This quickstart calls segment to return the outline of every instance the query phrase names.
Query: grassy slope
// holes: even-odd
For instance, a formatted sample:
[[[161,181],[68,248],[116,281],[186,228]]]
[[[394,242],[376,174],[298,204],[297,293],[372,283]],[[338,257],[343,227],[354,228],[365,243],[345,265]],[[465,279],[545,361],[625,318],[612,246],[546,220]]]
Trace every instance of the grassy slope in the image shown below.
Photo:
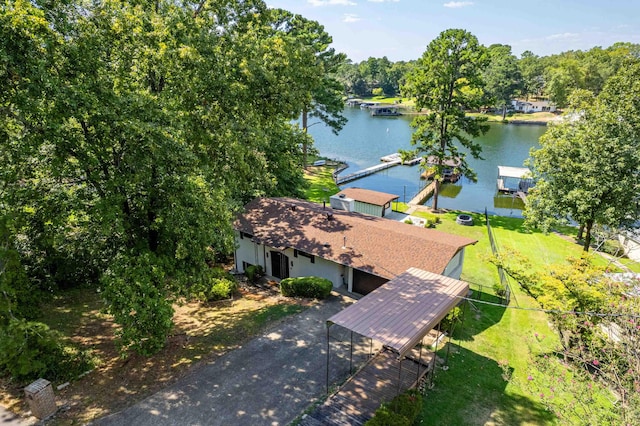
[[[510,309],[476,302],[466,310],[464,324],[456,331],[452,346],[441,350],[440,355],[444,358],[449,350],[448,371],[437,369],[434,388],[428,392],[422,415],[423,424],[444,425],[475,424],[553,424],[558,421],[546,408],[538,395],[538,389],[546,387],[549,383],[531,383],[527,378],[532,372],[530,364],[532,355],[547,352],[557,344],[557,338],[549,327],[546,315],[541,312],[514,308],[537,308],[536,302],[522,292],[512,282],[513,294]],[[496,239],[501,249],[516,248],[523,254],[527,254],[534,269],[542,271],[551,264],[561,262],[568,256],[579,256],[582,248],[554,234],[530,233],[522,230],[520,219],[493,217],[491,221]],[[456,211],[442,215],[442,223],[437,226],[439,230],[471,237],[479,240],[477,244],[467,249],[463,278],[471,283],[489,285],[498,278],[494,268],[485,260],[491,251],[483,221],[483,215],[474,215],[475,227],[465,227],[455,223]],[[482,300],[487,301],[493,300],[491,295],[481,294]]]
[[[309,187],[305,190],[304,197],[307,200],[320,203],[324,201],[328,202],[330,196],[339,192],[339,188],[334,181],[332,175],[334,168],[333,166],[321,166],[319,167],[309,166],[305,172],[305,178],[309,184]]]

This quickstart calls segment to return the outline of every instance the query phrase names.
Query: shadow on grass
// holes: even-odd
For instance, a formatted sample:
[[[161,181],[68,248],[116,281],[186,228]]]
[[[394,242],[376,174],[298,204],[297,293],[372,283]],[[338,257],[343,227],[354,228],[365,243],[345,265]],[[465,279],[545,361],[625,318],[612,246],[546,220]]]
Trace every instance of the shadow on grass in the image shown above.
[[[468,300],[461,307],[464,313],[463,317],[455,326],[452,336],[454,340],[468,341],[472,341],[475,335],[482,333],[485,330],[499,323],[506,310],[506,306],[497,306],[481,304],[481,302],[502,303],[499,298],[491,294],[474,291],[471,297],[475,300]]]
[[[448,350],[448,370],[436,369],[433,388],[427,391],[422,411],[422,424],[431,425],[473,425],[496,424],[514,425],[519,424],[551,424],[555,418],[553,414],[547,411],[543,405],[525,396],[511,394],[505,389],[513,372],[512,368],[453,344],[449,344],[438,353],[443,359]]]

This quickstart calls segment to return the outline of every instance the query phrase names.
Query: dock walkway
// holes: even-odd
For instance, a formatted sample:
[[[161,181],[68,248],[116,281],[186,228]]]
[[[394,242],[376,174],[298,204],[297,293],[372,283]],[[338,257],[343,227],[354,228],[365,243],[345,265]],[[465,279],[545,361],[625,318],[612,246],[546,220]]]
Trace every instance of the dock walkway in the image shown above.
[[[401,160],[400,159],[387,162],[381,163],[344,176],[337,176],[335,181],[337,185],[341,185],[348,182],[370,175],[378,172],[401,164]]]

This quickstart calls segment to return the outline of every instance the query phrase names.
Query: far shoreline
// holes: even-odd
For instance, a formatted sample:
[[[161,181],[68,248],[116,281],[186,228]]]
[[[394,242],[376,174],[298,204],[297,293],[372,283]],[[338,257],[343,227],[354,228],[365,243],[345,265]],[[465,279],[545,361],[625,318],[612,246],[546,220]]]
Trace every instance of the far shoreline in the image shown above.
[[[550,122],[557,120],[561,113],[539,112],[533,113],[519,113],[511,114],[511,119],[508,113],[506,120],[502,120],[502,114],[484,113],[467,113],[467,116],[477,116],[486,117],[489,123],[511,124],[518,125],[533,125],[546,126]],[[401,115],[411,116],[424,115],[424,112],[419,112],[414,110],[413,102],[408,100],[399,98],[377,97],[357,99],[368,102],[378,102],[385,105],[390,105],[396,107],[401,111]]]

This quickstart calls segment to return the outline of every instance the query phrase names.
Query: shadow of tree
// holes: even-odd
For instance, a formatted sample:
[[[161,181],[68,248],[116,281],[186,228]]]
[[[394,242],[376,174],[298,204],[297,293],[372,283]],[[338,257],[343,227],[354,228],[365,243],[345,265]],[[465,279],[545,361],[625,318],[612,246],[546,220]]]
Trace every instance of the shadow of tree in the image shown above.
[[[447,371],[437,368],[432,388],[427,391],[423,407],[421,424],[430,425],[475,425],[496,424],[509,425],[532,424],[548,424],[554,422],[555,416],[546,410],[545,406],[525,396],[511,393],[507,391],[508,378],[513,374],[513,369],[496,361],[455,345],[451,345],[439,351],[441,355],[449,351]]]

